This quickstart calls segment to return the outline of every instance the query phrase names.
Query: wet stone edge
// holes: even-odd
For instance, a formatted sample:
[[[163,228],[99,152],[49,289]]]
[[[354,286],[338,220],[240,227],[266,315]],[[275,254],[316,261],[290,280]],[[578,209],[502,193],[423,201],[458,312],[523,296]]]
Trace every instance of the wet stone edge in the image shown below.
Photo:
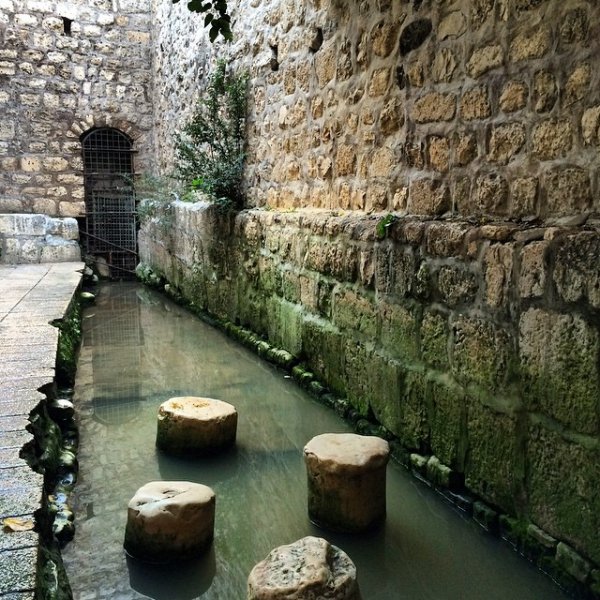
[[[359,434],[379,436],[389,441],[392,458],[411,473],[417,479],[438,493],[464,516],[472,519],[489,533],[501,539],[522,556],[548,576],[569,595],[580,600],[600,600],[600,567],[579,554],[576,550],[524,519],[518,519],[490,505],[465,488],[463,475],[443,464],[437,457],[417,454],[404,447],[398,438],[374,419],[367,418],[354,409],[347,399],[331,392],[296,356],[271,344],[265,339],[250,330],[218,317],[199,307],[189,300],[174,286],[147,265],[139,265],[136,274],[142,283],[167,295],[171,300],[184,307],[203,321],[221,330],[263,358],[291,375],[302,388],[318,401],[331,408]]]
[[[42,497],[42,506],[35,514],[36,528],[40,536],[36,579],[35,600],[72,600],[72,592],[62,560],[61,549],[74,535],[74,515],[69,504],[69,498],[77,479],[78,465],[77,460],[78,432],[74,417],[72,398],[79,347],[81,339],[81,301],[78,288],[62,320],[55,320],[51,324],[60,330],[58,341],[54,382],[38,390],[47,396],[30,412],[27,430],[35,437],[21,449],[21,456],[33,470],[44,475],[44,487]]]

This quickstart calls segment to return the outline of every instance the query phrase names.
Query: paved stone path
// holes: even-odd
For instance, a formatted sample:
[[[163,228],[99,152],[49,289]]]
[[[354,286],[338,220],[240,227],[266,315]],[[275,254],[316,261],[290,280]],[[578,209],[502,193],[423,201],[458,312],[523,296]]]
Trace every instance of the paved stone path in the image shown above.
[[[83,263],[70,262],[12,266],[0,264],[0,519],[11,516],[30,518],[41,503],[43,476],[32,471],[19,456],[20,448],[33,437],[25,429],[29,413],[44,396],[37,389],[53,381],[59,330],[49,322],[63,317],[80,282]],[[28,600],[33,598],[38,544],[38,535],[34,532],[9,532],[0,529],[0,599],[5,600]]]

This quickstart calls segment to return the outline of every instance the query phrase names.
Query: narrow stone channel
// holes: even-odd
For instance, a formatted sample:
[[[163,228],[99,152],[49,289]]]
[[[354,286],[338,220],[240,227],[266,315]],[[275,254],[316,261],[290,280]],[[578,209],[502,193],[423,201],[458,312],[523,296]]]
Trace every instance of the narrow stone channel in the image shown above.
[[[363,536],[331,534],[314,527],[308,520],[306,506],[306,475],[301,452],[305,443],[319,433],[348,431],[348,427],[332,411],[316,403],[283,374],[165,298],[136,284],[109,284],[100,288],[96,305],[84,312],[83,337],[75,394],[80,430],[80,474],[73,501],[76,514],[76,536],[63,553],[75,600],[153,598],[167,600],[202,598],[218,600],[244,600],[248,572],[273,548],[311,534],[324,537],[347,552],[356,565],[364,600],[451,600],[486,599],[553,600],[565,597],[556,586],[502,543],[465,519],[444,500],[393,463],[388,468],[386,524],[378,532]],[[140,486],[154,479],[195,481],[211,486],[217,494],[215,539],[211,553],[202,560],[165,567],[141,564],[125,556],[122,546],[128,501]],[[158,453],[155,447],[156,415],[160,402],[177,395],[199,395],[222,399],[235,405],[239,414],[237,449],[224,456],[198,460],[175,459]]]

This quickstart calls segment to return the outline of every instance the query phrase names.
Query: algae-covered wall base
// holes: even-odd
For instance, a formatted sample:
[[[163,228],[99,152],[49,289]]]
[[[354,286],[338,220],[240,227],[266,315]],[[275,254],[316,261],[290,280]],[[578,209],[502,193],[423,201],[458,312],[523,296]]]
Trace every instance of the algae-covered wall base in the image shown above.
[[[561,564],[566,583],[581,591],[591,589],[600,559],[600,500],[596,492],[600,461],[598,382],[600,279],[595,262],[600,246],[600,234],[568,228],[536,228],[507,223],[479,225],[461,221],[393,220],[382,240],[376,233],[382,216],[316,211],[281,212],[254,210],[225,215],[206,204],[176,203],[173,234],[167,240],[149,223],[140,235],[140,252],[145,265],[194,306],[236,326],[246,328],[290,354],[289,366],[301,361],[328,389],[349,402],[355,422],[376,420],[404,446],[414,469],[439,485],[452,487],[453,499],[470,507],[476,518],[523,548],[538,548],[530,554],[541,564]],[[542,552],[534,534],[539,530],[549,539]]]

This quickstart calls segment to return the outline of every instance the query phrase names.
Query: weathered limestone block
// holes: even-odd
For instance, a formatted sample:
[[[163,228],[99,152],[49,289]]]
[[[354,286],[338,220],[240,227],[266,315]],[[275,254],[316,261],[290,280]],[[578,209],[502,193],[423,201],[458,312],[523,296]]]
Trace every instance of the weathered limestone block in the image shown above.
[[[463,267],[445,265],[440,268],[437,277],[437,288],[443,302],[449,306],[454,307],[458,305],[473,302],[478,289],[478,285],[474,273]]]
[[[340,549],[321,538],[309,536],[288,545],[278,547],[269,553],[268,557],[253,567],[248,579],[248,600],[306,600],[310,599],[351,600],[361,600],[357,580],[356,569],[350,558]]]
[[[471,56],[466,66],[468,74],[475,79],[479,77],[488,71],[501,65],[503,61],[503,53],[501,45],[490,45],[475,50]]]
[[[578,167],[558,167],[548,171],[545,175],[544,181],[547,195],[547,202],[546,213],[554,216],[578,214],[589,210],[592,200],[592,195],[589,175],[587,171]]]
[[[538,71],[534,77],[533,98],[535,111],[540,113],[550,111],[553,107],[558,97],[558,86],[554,74],[549,71]]]
[[[313,438],[304,448],[304,453],[308,478],[308,510],[310,518],[319,525],[334,530],[353,532],[365,530],[375,525],[385,517],[386,503],[386,466],[389,459],[389,444],[381,438],[362,436],[354,434],[323,434]]]
[[[597,258],[600,254],[600,235],[593,232],[582,232],[575,235],[565,236],[559,240],[555,259],[554,280],[560,295],[567,302],[587,301],[593,308],[600,309],[600,270],[598,269]]]
[[[159,448],[167,452],[177,454],[209,454],[232,446],[235,442],[237,426],[237,412],[234,406],[225,402],[215,399],[189,396],[172,398],[161,404],[158,415],[156,444]]]
[[[453,340],[453,356],[452,371],[458,381],[466,385],[472,383],[492,392],[504,392],[505,385],[513,373],[515,358],[515,350],[509,333],[504,329],[487,320],[473,317],[457,316],[452,323],[454,333]]]
[[[212,489],[204,485],[185,481],[156,481],[148,483],[140,488],[129,502],[124,545],[126,551],[133,556],[142,560],[159,563],[176,561],[196,555],[207,549],[211,543],[214,535],[215,495]]]
[[[505,178],[499,173],[480,174],[475,183],[475,199],[477,211],[481,213],[498,216],[506,214],[508,210],[508,184]]]
[[[450,147],[448,138],[435,136],[432,136],[429,140],[428,149],[429,163],[434,170],[443,173],[449,170]]]
[[[572,145],[573,132],[571,123],[569,119],[549,119],[540,123],[533,128],[532,139],[533,152],[541,160],[549,160],[557,158],[570,150]]]
[[[510,45],[510,57],[512,61],[517,62],[533,59],[540,58],[548,52],[551,46],[552,41],[552,37],[550,28],[546,26],[539,26],[532,30],[524,31],[516,36],[512,41]]]
[[[447,385],[433,382],[431,388],[430,399],[432,410],[430,418],[430,441],[432,452],[446,465],[461,472],[464,468],[464,460],[468,444],[465,425],[467,409],[467,400],[464,393],[458,385]]]
[[[417,215],[441,215],[450,209],[451,205],[449,190],[445,183],[434,179],[424,178],[413,180],[410,184],[408,206],[411,213]]]
[[[546,268],[544,262],[544,258],[548,243],[541,241],[529,244],[524,247],[521,253],[521,267],[519,281],[519,290],[522,297],[530,298],[542,296],[545,288],[546,276]]]
[[[510,185],[511,202],[510,211],[512,217],[519,217],[532,216],[537,215],[538,209],[537,205],[538,193],[538,180],[534,177],[521,177],[511,180]]]
[[[487,88],[484,86],[480,86],[471,89],[465,92],[460,100],[459,113],[461,118],[465,121],[470,121],[478,119],[484,119],[490,116],[491,112],[491,107]]]
[[[436,83],[443,82],[450,82],[458,65],[455,54],[449,48],[444,48],[436,53],[431,69],[433,79]]]
[[[414,104],[412,112],[412,116],[417,123],[426,123],[438,121],[449,121],[454,118],[456,111],[456,97],[452,94],[444,94],[437,92],[430,92],[419,98]]]
[[[514,248],[512,244],[493,244],[486,249],[484,256],[485,281],[486,285],[485,298],[488,305],[498,308],[503,307],[507,307],[509,302],[512,283],[513,259]]]
[[[510,81],[503,87],[499,102],[501,110],[508,113],[512,113],[525,107],[527,101],[528,91],[527,85],[520,81]]]
[[[522,374],[524,379],[525,397],[531,410],[540,411],[580,433],[596,434],[600,428],[597,406],[600,394],[597,357],[600,346],[600,336],[597,329],[578,314],[563,314],[532,308],[522,314],[520,321],[520,338],[519,342]]]
[[[589,439],[580,439],[581,443],[564,437],[558,432],[533,423],[529,429],[526,449],[527,479],[527,493],[530,505],[530,517],[541,528],[552,535],[567,542],[573,547],[595,561],[600,563],[600,496],[597,489],[600,478],[600,452]]]
[[[519,123],[509,123],[492,127],[490,136],[488,160],[502,164],[508,163],[524,146],[526,139],[525,127]]]
[[[501,506],[508,510],[514,510],[516,493],[518,488],[520,474],[517,453],[517,422],[515,418],[486,406],[475,399],[470,399],[467,409],[467,428],[468,450],[465,467],[465,486],[496,506]]]
[[[589,87],[591,79],[591,67],[589,63],[583,63],[576,67],[569,77],[565,85],[564,100],[564,106],[566,107],[570,106],[585,97]]]

